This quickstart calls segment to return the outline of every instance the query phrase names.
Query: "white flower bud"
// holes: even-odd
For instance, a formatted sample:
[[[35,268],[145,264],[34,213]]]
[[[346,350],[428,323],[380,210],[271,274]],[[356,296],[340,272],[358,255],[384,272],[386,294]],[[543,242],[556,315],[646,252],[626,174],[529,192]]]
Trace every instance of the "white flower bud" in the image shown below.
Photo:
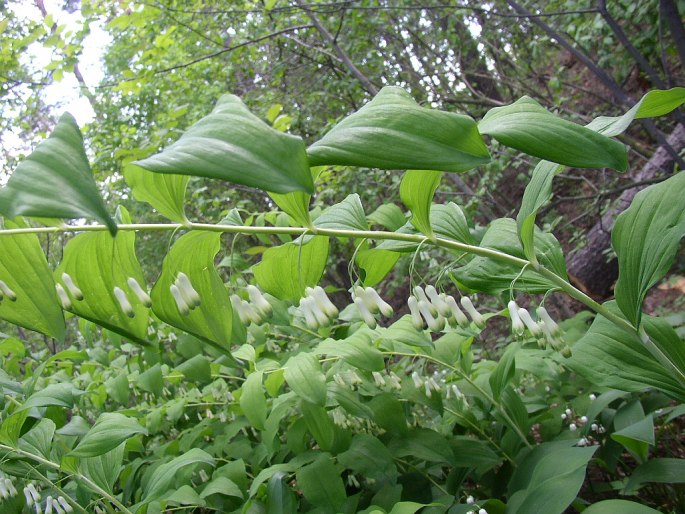
[[[190,307],[186,302],[179,289],[174,283],[170,287],[170,291],[176,303],[178,309],[180,313],[184,316],[189,315],[190,311]]]
[[[569,408],[568,407],[565,411],[565,412],[567,416],[571,416],[572,414],[572,410]]]
[[[251,301],[258,310],[262,312],[265,317],[271,317],[273,313],[273,309],[270,303],[266,299],[260,290],[256,286],[252,285],[248,285],[246,288]]]
[[[194,289],[190,280],[186,274],[182,272],[179,272],[175,283],[181,293],[184,300],[190,309],[198,307],[201,303],[200,297],[196,290]]]
[[[593,401],[597,399],[595,398],[597,398],[595,394],[590,394],[589,397],[590,400]]]
[[[3,478],[1,481],[0,479],[0,497],[3,499],[7,499],[11,496],[10,495],[9,491],[4,482]]]
[[[382,299],[375,289],[371,287],[367,287],[364,291],[367,297],[373,302],[374,302],[381,314],[386,317],[390,317],[393,316],[394,312],[391,306],[386,302]]]
[[[377,387],[381,387],[385,386],[385,381],[383,377],[380,372],[374,371],[373,370],[372,374],[374,381],[374,382]]]
[[[588,420],[587,416],[583,416],[580,418],[580,422],[583,424],[585,424],[589,421]]]
[[[436,317],[439,313],[435,306],[431,303],[424,290],[424,289],[419,286],[415,286],[413,289],[414,294],[418,301],[423,301],[422,300],[428,304],[432,317]]]
[[[539,319],[542,320],[546,328],[546,331],[553,336],[558,336],[560,333],[560,329],[556,322],[552,319],[544,307],[540,306],[537,309],[537,314]]]
[[[116,298],[119,303],[122,310],[128,317],[133,318],[135,314],[134,310],[124,291],[118,287],[114,287],[113,292]]]
[[[590,428],[591,428],[591,431],[597,431],[598,429],[598,425],[595,423],[593,423]]]
[[[459,327],[463,328],[467,328],[470,324],[469,320],[459,307],[455,299],[451,296],[447,296],[443,299],[449,308],[450,312],[450,319],[455,321]]]
[[[525,330],[524,324],[519,315],[518,310],[519,309],[515,301],[513,300],[508,303],[508,309],[510,316],[512,324],[512,332],[518,336],[521,336]]]
[[[439,332],[443,330],[445,326],[445,320],[440,315],[436,313],[437,318],[434,318],[430,308],[430,304],[423,300],[418,300],[418,308],[426,322],[430,331]]]
[[[417,389],[423,386],[424,385],[423,381],[418,373],[419,372],[414,371],[411,376],[415,386]]]
[[[304,315],[306,324],[309,329],[315,331],[319,329],[319,324],[311,306],[314,301],[311,297],[305,297],[300,300],[299,306],[302,313]]]
[[[469,505],[471,505],[475,503],[475,500],[473,496],[469,495],[466,499],[466,503]]]
[[[319,305],[315,298],[310,296],[311,297],[306,297],[301,300],[300,305],[304,302],[306,306],[314,316],[319,326],[327,326],[330,324],[330,320],[319,306]]]
[[[362,318],[369,328],[375,329],[378,323],[362,298],[361,297],[354,298],[354,302],[358,309]]]
[[[425,395],[430,398],[432,394],[431,393],[431,388],[430,383],[429,381],[425,381],[424,386],[425,391]]]
[[[242,305],[245,313],[247,317],[250,321],[256,325],[260,325],[263,321],[261,311],[246,301],[242,301]]]
[[[83,293],[75,284],[71,276],[64,271],[61,276],[63,282],[69,292],[76,300],[80,301],[84,299]]]
[[[72,303],[67,293],[61,284],[55,283],[55,288],[57,295],[61,305],[64,310],[70,310],[72,307]]]
[[[4,281],[0,280],[0,300],[2,299],[3,295],[8,297],[7,298],[11,301],[16,301],[17,297],[16,294]]]
[[[567,415],[566,413],[562,413],[561,415],[561,419],[563,420],[567,419]]]
[[[418,330],[422,330],[425,328],[425,324],[418,307],[418,299],[414,296],[410,296],[407,302],[410,312],[412,319],[412,323],[414,327]]]
[[[11,496],[15,496],[19,493],[18,492],[13,483],[9,478],[5,478],[5,484],[8,489]]]
[[[52,499],[52,503],[53,509],[54,509],[56,514],[66,514],[59,503],[56,499]]]
[[[52,514],[53,506],[52,501],[52,497],[50,496],[49,495],[46,499],[46,501],[45,514]]]
[[[27,488],[32,497],[34,501],[35,502],[40,501],[42,497],[41,497],[40,493],[36,490],[35,486],[32,482],[27,485]]]
[[[70,513],[74,511],[73,507],[68,502],[63,496],[58,496],[58,500],[65,512]]]
[[[339,312],[336,306],[331,302],[326,293],[324,289],[320,286],[316,286],[316,287],[310,290],[309,294],[316,299],[320,307],[326,315],[330,318],[334,318],[338,316]]]
[[[482,508],[480,510],[479,508],[478,514],[488,514],[486,510],[487,509]]]
[[[461,299],[461,303],[464,308],[468,313],[474,323],[479,329],[483,329],[485,326],[485,319],[475,308],[469,297],[463,296]]]
[[[569,429],[572,431],[576,431],[577,429],[577,425],[575,423],[571,423],[569,426]]]
[[[446,295],[438,293],[434,286],[428,284],[425,289],[426,294],[429,298],[434,307],[437,309],[438,313],[444,317],[450,317],[451,311],[449,307],[446,303],[444,299]]]
[[[24,487],[23,491],[25,498],[27,507],[32,507],[34,503],[34,500],[32,495],[28,487]]]
[[[149,295],[145,289],[138,283],[136,279],[132,277],[128,277],[127,282],[129,287],[138,298],[139,300],[145,307],[150,308],[152,305],[152,301]]]
[[[518,309],[518,313],[520,318],[526,326],[532,335],[537,337],[542,335],[542,331],[540,327],[532,318],[529,313],[525,308],[522,307]]]
[[[237,312],[240,319],[240,322],[244,325],[249,325],[252,320],[250,316],[247,312],[245,308],[243,300],[235,294],[231,294],[230,298],[233,309]]]

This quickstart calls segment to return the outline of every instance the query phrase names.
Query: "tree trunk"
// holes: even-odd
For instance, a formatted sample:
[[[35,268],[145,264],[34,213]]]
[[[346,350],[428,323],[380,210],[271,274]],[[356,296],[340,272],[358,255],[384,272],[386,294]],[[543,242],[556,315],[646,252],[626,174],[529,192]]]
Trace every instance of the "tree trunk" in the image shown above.
[[[589,295],[599,299],[608,297],[618,276],[618,264],[616,258],[607,256],[606,251],[611,247],[611,230],[616,217],[628,207],[637,193],[639,188],[633,188],[624,191],[615,204],[588,233],[586,246],[570,256],[568,263],[568,271],[571,281],[579,288]],[[674,157],[661,145],[641,170],[633,176],[636,183],[654,178],[661,170],[673,167]],[[678,150],[685,146],[685,128],[684,124],[678,124],[667,140],[671,147]]]

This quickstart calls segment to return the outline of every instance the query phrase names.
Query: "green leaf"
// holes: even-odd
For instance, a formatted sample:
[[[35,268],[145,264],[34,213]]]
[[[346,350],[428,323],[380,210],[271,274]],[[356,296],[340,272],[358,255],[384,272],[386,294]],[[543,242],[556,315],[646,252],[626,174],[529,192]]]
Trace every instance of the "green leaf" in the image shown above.
[[[186,234],[177,240],[163,261],[161,274],[151,292],[153,311],[163,321],[222,348],[229,349],[231,344],[232,310],[229,294],[214,265],[214,259],[220,248],[220,233],[194,231]],[[184,273],[199,296],[201,304],[184,315],[169,289],[177,280],[179,273]]]
[[[19,234],[21,235],[0,236],[0,278],[16,295],[16,301],[5,297],[0,303],[0,318],[22,327],[42,333],[61,341],[64,339],[65,329],[64,317],[57,298],[53,277],[38,238],[35,234]],[[5,229],[20,228],[17,224],[5,219]]]
[[[206,356],[199,354],[191,358],[180,363],[175,369],[180,372],[190,381],[202,385],[208,384],[211,380],[211,366],[209,361]]]
[[[648,415],[637,422],[629,425],[611,434],[611,438],[618,442],[634,455],[639,462],[645,462],[647,459],[649,447],[655,445],[653,417]]]
[[[506,514],[561,514],[574,500],[584,481],[586,467],[598,447],[563,447],[564,441],[560,444],[552,443],[545,443],[531,450],[512,478],[512,483],[517,483],[521,488],[515,489],[507,505]],[[526,476],[522,476],[525,469],[530,473]]]
[[[321,278],[326,266],[328,255],[328,237],[313,237],[306,243],[293,242],[269,249],[263,254],[262,261],[253,267],[254,276],[257,283],[263,290],[279,299],[295,302],[305,295],[305,287],[315,287]]]
[[[269,480],[267,487],[267,497],[266,514],[289,514],[297,512],[297,502],[294,493],[284,480],[288,476],[282,472],[276,472]]]
[[[98,486],[111,494],[121,470],[126,445],[123,442],[111,450],[99,456],[84,458],[80,459],[78,466],[81,472]]]
[[[615,287],[615,293],[617,304],[630,322],[637,327],[640,323],[642,302],[648,290],[662,278],[671,267],[681,239],[685,233],[685,209],[682,202],[682,198],[685,191],[685,173],[681,172],[663,182],[651,186],[639,192],[635,197],[629,208],[618,216],[612,231],[612,244],[618,256],[619,266],[619,277]]]
[[[50,384],[44,388],[39,390],[31,395],[22,405],[21,410],[27,410],[34,407],[41,407],[54,406],[70,408],[74,405],[75,396],[83,394],[70,383],[65,382],[60,383]]]
[[[76,447],[70,454],[75,457],[94,457],[105,454],[136,434],[147,434],[147,430],[139,424],[135,418],[131,418],[118,413],[102,413],[99,417],[95,424]]]
[[[669,113],[684,103],[685,103],[685,88],[681,87],[678,87],[667,90],[654,90],[647,93],[638,101],[636,105],[623,115],[618,117],[599,117],[594,119],[587,127],[611,138],[624,132],[634,119],[640,119],[661,116]]]
[[[613,500],[604,500],[590,506],[582,512],[585,514],[659,514],[661,512],[651,508],[637,503],[625,500],[615,499]]]
[[[406,224],[407,220],[402,210],[397,205],[390,203],[380,205],[376,210],[367,216],[368,221],[373,224],[380,225],[391,231],[396,231]]]
[[[180,139],[161,153],[135,163],[141,167],[154,172],[208,177],[215,178],[279,193],[294,191],[313,192],[314,188],[303,141],[298,137],[274,130],[251,113],[238,97],[231,95],[223,95],[212,112],[187,130]]]
[[[297,482],[307,500],[315,506],[323,508],[323,512],[333,514],[339,512],[347,497],[340,473],[338,469],[327,454],[322,454],[321,457],[312,463],[299,469],[296,474]]]
[[[605,318],[598,315],[586,334],[574,344],[572,357],[563,361],[567,366],[599,387],[605,387],[630,392],[643,390],[647,387],[656,388],[681,401],[685,400],[685,390],[682,384],[651,355],[637,335],[632,335]],[[603,304],[615,312],[619,312],[614,302]],[[645,325],[652,322],[645,316]]]
[[[422,330],[418,330],[414,327],[411,316],[408,314],[403,316],[388,327],[380,332],[380,338],[385,341],[389,341],[393,343],[400,343],[415,347],[420,347],[431,348],[431,338]]]
[[[397,458],[409,456],[413,458],[434,462],[445,463],[452,463],[454,457],[448,441],[446,437],[433,430],[422,428],[410,429],[403,437],[393,439],[388,446],[391,453]]]
[[[293,218],[294,222],[299,226],[309,227],[312,223],[309,211],[309,206],[312,195],[299,191],[295,191],[289,193],[281,194],[270,192],[269,195],[277,206]]]
[[[242,385],[241,389],[240,406],[243,412],[253,426],[259,430],[264,430],[267,414],[267,403],[262,384],[262,377],[263,373],[260,371],[255,371],[250,374]]]
[[[515,362],[515,355],[519,348],[518,343],[514,342],[509,345],[499,361],[495,370],[489,377],[489,382],[494,398],[498,399],[504,389],[514,377],[516,369]]]
[[[326,402],[326,380],[318,360],[313,354],[307,353],[301,353],[290,358],[285,365],[284,377],[290,387],[298,396],[307,401],[316,405],[325,406]]]
[[[578,168],[601,168],[608,167],[624,172],[628,167],[626,146],[587,128],[562,119],[550,113],[532,98],[524,96],[513,104],[492,109],[487,113],[478,125],[480,132],[491,136],[501,143],[531,155],[557,163]]]
[[[136,378],[136,386],[142,390],[153,394],[156,396],[161,396],[163,391],[163,377],[160,363],[158,363],[153,366],[142,373]]]
[[[5,187],[0,190],[0,214],[9,218],[24,216],[47,218],[92,218],[106,225],[113,236],[118,231],[115,222],[108,214],[103,201],[100,195],[87,158],[81,132],[74,118],[66,112],[61,117],[49,138],[39,144],[33,152],[18,165]]]
[[[55,433],[56,426],[54,422],[47,418],[42,419],[19,439],[18,446],[21,449],[30,453],[44,458],[49,460],[52,446],[52,439]]]
[[[142,497],[144,502],[149,502],[161,497],[167,491],[172,487],[178,472],[183,468],[191,465],[200,464],[207,464],[213,467],[215,464],[214,458],[206,452],[198,448],[193,448],[187,452],[158,467],[146,485]]]
[[[331,419],[328,415],[325,407],[313,404],[307,401],[302,401],[300,405],[301,413],[303,419],[308,430],[314,438],[320,449],[324,451],[332,451],[335,443],[336,427]]]
[[[430,214],[431,206],[435,191],[440,183],[442,173],[437,171],[417,170],[408,170],[404,175],[400,187],[400,196],[402,201],[405,205],[412,213],[411,223],[415,228],[428,237],[433,237],[433,230],[430,221]]]
[[[467,116],[424,108],[418,105],[407,92],[398,87],[384,87],[371,102],[340,122],[320,140],[309,147],[307,151],[311,165],[333,164],[391,169],[427,169],[456,172],[464,171],[489,161],[489,154],[473,120]]]
[[[174,505],[187,506],[202,507],[206,505],[206,503],[190,485],[184,485],[179,488],[167,496],[166,496],[164,500],[167,505],[171,504]]]
[[[69,240],[65,248],[62,260],[55,271],[55,281],[69,294],[70,302],[69,311],[121,335],[141,344],[149,344],[147,329],[149,317],[149,310],[128,283],[131,277],[147,292],[144,276],[135,253],[135,232],[120,232],[115,238],[104,232],[83,233]],[[118,286],[126,296],[130,305],[131,311],[126,311],[113,292]],[[74,284],[82,293],[82,301],[74,295],[63,276],[64,272],[70,276]],[[124,209],[120,209],[121,218],[128,222],[128,215]]]
[[[398,475],[397,469],[392,455],[386,446],[377,438],[369,434],[358,434],[353,437],[349,450],[337,456],[338,461],[347,468],[366,477],[373,479],[380,482],[387,482],[393,484],[396,482]]]
[[[314,221],[314,225],[319,228],[338,230],[368,230],[368,225],[362,204],[359,195],[355,193],[349,195],[341,202],[329,207]]]
[[[139,201],[147,202],[162,215],[173,221],[184,223],[188,221],[185,214],[184,207],[185,196],[188,182],[190,177],[182,175],[152,173],[136,165],[129,165],[124,170],[124,176],[127,183],[131,188],[134,198]]]
[[[384,369],[385,365],[383,355],[372,343],[372,333],[367,327],[354,332],[352,335],[343,340],[326,339],[315,348],[314,353],[318,355],[327,355],[340,357],[351,365],[357,368],[369,371],[379,371]]]
[[[355,261],[359,267],[362,283],[366,286],[374,286],[382,281],[393,268],[399,259],[400,253],[375,248],[361,250],[356,254]]]
[[[200,498],[206,498],[214,494],[218,494],[231,497],[243,498],[243,494],[238,485],[226,476],[218,476],[207,484],[200,494]]]
[[[484,257],[476,256],[469,263],[453,272],[460,282],[472,289],[495,294],[508,289],[513,285],[513,289],[533,293],[543,293],[557,286],[538,275],[531,270],[527,269],[519,276],[521,269],[505,262],[499,261]],[[501,251],[520,258],[525,258],[521,244],[517,234],[515,221],[508,218],[503,218],[492,221],[481,241],[480,246]],[[535,234],[535,244],[537,259],[544,266],[562,277],[566,278],[566,269],[564,257],[559,243],[551,233],[544,233],[536,229]]]
[[[104,383],[108,396],[121,404],[127,406],[128,404],[130,391],[127,373],[120,373],[110,378]]]
[[[624,487],[622,494],[636,494],[640,488],[649,483],[658,483],[673,484],[685,482],[685,459],[669,458],[655,458],[644,463],[634,470]]]

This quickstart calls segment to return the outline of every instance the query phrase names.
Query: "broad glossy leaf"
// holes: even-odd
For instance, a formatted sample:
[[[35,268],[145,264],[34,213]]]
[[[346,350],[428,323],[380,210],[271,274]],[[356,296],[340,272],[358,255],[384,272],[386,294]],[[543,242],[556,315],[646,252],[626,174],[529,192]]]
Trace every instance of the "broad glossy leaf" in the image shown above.
[[[656,514],[660,514],[660,511],[638,503],[630,501],[618,499],[606,500],[593,504],[583,511],[583,514]]]
[[[672,484],[685,482],[685,459],[669,458],[653,458],[641,465],[633,471],[624,488],[623,494],[635,494],[640,488],[649,483],[661,483]]]
[[[597,386],[617,389],[630,392],[643,390],[647,387],[652,387],[660,390],[674,398],[685,401],[685,388],[670,371],[665,369],[648,351],[637,335],[632,335],[598,314],[586,335],[574,344],[572,357],[565,360],[565,364]],[[614,303],[610,302],[606,306],[614,311],[619,312]],[[649,318],[645,317],[645,325],[651,324]]]
[[[433,230],[430,219],[431,207],[435,191],[440,183],[442,173],[437,171],[419,170],[408,170],[404,175],[400,187],[400,196],[404,204],[412,213],[412,217],[410,221],[415,228],[428,237],[433,237]]]
[[[327,355],[340,357],[351,365],[357,368],[369,371],[379,371],[384,369],[384,362],[383,355],[372,343],[373,332],[365,328],[356,331],[350,336],[343,340],[327,339],[318,345],[313,352],[318,355]]]
[[[136,379],[136,386],[142,390],[153,394],[157,396],[161,396],[163,391],[163,377],[161,369],[161,365],[158,363],[141,373]]]
[[[526,256],[530,259],[532,255],[533,241],[533,230],[538,210],[552,197],[552,179],[563,170],[565,167],[549,161],[541,161],[536,167],[525,191],[520,210],[517,217],[518,228]],[[598,117],[585,127],[610,137],[617,136],[627,129],[630,123],[635,119],[657,116],[666,114],[680,105],[685,101],[685,88],[674,88],[667,91],[649,91],[635,106],[622,116],[618,117]]]
[[[214,265],[214,259],[220,248],[220,233],[194,231],[184,235],[176,241],[163,261],[161,274],[151,292],[154,313],[163,321],[211,343],[227,349],[231,346],[232,309],[229,294]],[[193,287],[199,295],[201,303],[186,315],[182,313],[170,290],[180,273],[185,273]]]
[[[339,123],[321,139],[308,148],[307,152],[311,165],[333,164],[391,169],[428,169],[457,172],[464,171],[489,161],[489,154],[473,120],[467,116],[424,108],[418,105],[407,92],[398,87],[384,87],[371,102]]]
[[[307,353],[301,353],[289,359],[285,366],[284,377],[291,389],[299,396],[303,399],[316,405],[326,406],[326,380],[318,360],[313,354]]]
[[[54,280],[37,236],[33,234],[20,234],[22,235],[0,236],[0,278],[16,295],[16,300],[12,301],[7,297],[0,301],[0,318],[28,329],[37,331],[59,340],[63,340],[65,331],[64,317],[55,290]],[[17,224],[5,220],[5,229],[20,228]]]
[[[518,278],[513,285],[515,290],[526,291],[532,293],[543,293],[556,286],[550,282],[528,269],[519,276],[521,269],[502,261],[498,261],[484,257],[476,256],[469,263],[453,272],[455,277],[463,284],[472,289],[495,294],[510,288],[514,279]],[[492,222],[481,241],[480,246],[501,251],[521,258],[525,258],[517,232],[515,220],[507,218],[501,218]],[[535,234],[535,243],[537,259],[544,266],[562,277],[566,278],[566,269],[564,257],[559,243],[551,233],[544,233],[536,229]]]
[[[319,228],[325,229],[344,230],[368,230],[368,226],[361,200],[358,194],[354,193],[349,195],[341,202],[329,207],[318,217],[314,221],[314,225]]]
[[[267,497],[266,514],[290,514],[297,511],[297,501],[294,493],[286,482],[287,475],[282,472],[276,472],[270,479],[267,486]]]
[[[153,475],[152,475],[143,492],[143,501],[148,502],[158,498],[172,487],[179,470],[185,467],[202,463],[214,466],[215,464],[214,458],[205,451],[198,448],[193,448],[187,452],[158,467]]]
[[[120,473],[125,451],[125,443],[121,443],[113,449],[99,456],[84,458],[80,458],[78,466],[80,471],[98,486],[107,492],[112,493],[114,486]]]
[[[147,290],[143,273],[135,253],[135,231],[120,232],[114,239],[106,232],[89,232],[80,234],[69,240],[64,250],[63,258],[55,272],[55,281],[60,284],[69,295],[71,301],[70,312],[141,344],[149,344],[147,330],[149,315],[149,310],[128,283],[128,278],[133,278],[143,288]],[[130,317],[113,292],[116,287],[122,289],[129,302],[134,316]],[[63,273],[68,274],[77,288],[82,292],[83,300],[78,300],[64,281]],[[119,209],[120,218],[125,222],[129,222],[128,215],[124,209]]]
[[[200,385],[205,385],[211,382],[211,366],[208,359],[205,355],[199,354],[191,358],[180,363],[175,369],[183,374],[187,380]]]
[[[367,216],[368,221],[373,224],[380,225],[391,231],[395,231],[404,226],[407,220],[404,213],[397,205],[390,203],[380,205],[376,210]]]
[[[50,418],[43,418],[19,439],[18,444],[19,448],[30,453],[49,460],[52,446],[52,439],[55,433],[56,425]]]
[[[271,248],[264,252],[261,262],[253,267],[254,276],[257,283],[263,290],[279,299],[295,302],[305,295],[305,287],[315,287],[321,278],[326,266],[328,255],[328,237],[313,237],[306,243],[294,242]]]
[[[371,478],[377,481],[395,483],[398,475],[393,456],[385,445],[377,438],[369,434],[358,434],[353,437],[349,450],[337,456],[338,461],[347,468],[360,474],[365,477]]]
[[[261,370],[250,373],[241,387],[240,406],[243,412],[253,426],[259,430],[264,430],[267,416],[267,403],[262,384],[262,374]]]
[[[39,144],[33,152],[18,165],[5,187],[0,190],[0,214],[10,218],[21,216],[48,218],[91,218],[99,221],[107,226],[112,235],[116,234],[117,228],[114,221],[107,212],[104,202],[100,195],[87,158],[81,132],[74,118],[70,114],[64,113],[49,138]]]
[[[130,165],[125,168],[124,173],[125,180],[131,188],[134,198],[139,201],[147,202],[162,215],[173,221],[181,223],[187,222],[184,207],[185,196],[188,182],[191,177],[182,175],[152,173],[136,165]]]
[[[640,462],[645,462],[647,459],[649,447],[655,445],[654,430],[654,425],[651,413],[638,421],[612,433],[610,437],[625,447]]]
[[[137,434],[147,434],[147,431],[135,418],[131,418],[118,413],[102,413],[95,424],[71,453],[72,456],[79,457],[96,457],[104,454],[115,448],[131,437]]]
[[[302,401],[300,405],[301,415],[308,430],[322,451],[332,451],[335,444],[336,430],[336,426],[328,415],[325,407],[313,404],[307,401]]]
[[[681,239],[685,233],[685,206],[682,200],[685,193],[685,173],[680,172],[663,182],[651,186],[639,192],[635,197],[629,208],[619,215],[612,230],[612,244],[618,256],[619,266],[619,277],[615,287],[615,293],[617,304],[630,322],[637,327],[640,323],[642,303],[648,290],[662,278],[671,267]]]
[[[172,505],[202,507],[206,505],[206,503],[190,485],[183,485],[164,498],[164,501],[167,506]]]
[[[141,167],[154,172],[208,177],[221,179],[278,193],[296,191],[313,192],[313,184],[303,141],[298,137],[274,130],[251,113],[238,97],[231,95],[223,95],[211,113],[191,127],[174,143],[159,154],[134,163]]]
[[[365,286],[374,286],[382,281],[393,268],[399,259],[401,253],[374,248],[361,250],[355,255],[355,260],[360,270],[361,280]]]
[[[70,383],[66,382],[50,384],[44,388],[33,393],[21,406],[21,410],[27,410],[34,407],[41,407],[54,406],[70,408],[73,406],[76,397],[83,393],[77,389]]]
[[[309,209],[311,195],[307,193],[299,191],[296,191],[283,194],[274,193],[270,192],[269,195],[277,206],[290,216],[298,226],[308,227],[312,224]]]
[[[299,469],[296,474],[297,482],[307,500],[315,506],[323,508],[325,512],[339,512],[347,497],[339,469],[333,463],[333,461],[328,454],[322,454],[321,457],[312,463]]]
[[[206,498],[214,494],[218,494],[231,497],[243,498],[243,494],[238,485],[226,476],[215,476],[217,477],[215,478],[207,484],[200,494],[200,498]]]
[[[608,167],[624,172],[628,165],[626,147],[622,144],[587,128],[562,119],[552,114],[530,97],[525,96],[512,104],[491,109],[477,125],[480,132],[491,136],[503,144],[537,157],[561,164],[578,168],[601,168]]]

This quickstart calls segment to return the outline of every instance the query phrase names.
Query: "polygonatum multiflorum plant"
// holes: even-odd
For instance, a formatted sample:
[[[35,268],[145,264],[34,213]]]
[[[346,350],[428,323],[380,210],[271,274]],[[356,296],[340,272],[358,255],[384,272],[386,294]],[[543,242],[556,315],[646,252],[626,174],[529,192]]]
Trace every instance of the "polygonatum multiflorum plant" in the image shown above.
[[[388,87],[307,148],[301,138],[271,128],[231,94],[220,98],[214,110],[159,153],[127,165],[122,172],[135,197],[169,219],[171,223],[136,223],[122,206],[112,216],[93,177],[80,131],[71,115],[64,114],[50,136],[19,164],[0,194],[0,318],[15,325],[60,342],[58,353],[1,333],[0,501],[4,512],[107,512],[148,513],[174,511],[265,513],[453,513],[561,514],[571,507],[589,514],[658,512],[634,497],[657,481],[674,494],[664,508],[682,508],[683,460],[653,453],[656,442],[685,408],[685,346],[669,322],[641,313],[645,294],[668,273],[685,230],[685,174],[680,172],[640,192],[613,226],[612,241],[621,268],[613,301],[599,304],[569,283],[559,241],[536,226],[536,213],[551,198],[553,178],[566,167],[628,169],[627,147],[616,139],[633,120],[667,114],[685,102],[685,88],[650,92],[622,117],[600,117],[584,127],[559,118],[528,97],[491,111],[482,119],[421,107],[401,88]],[[459,204],[432,202],[443,173],[459,173],[490,162],[489,139],[538,159],[516,219],[493,219],[484,232],[475,232]],[[407,213],[394,203],[379,206],[369,215],[357,193],[323,209],[310,209],[321,173],[342,168],[404,170],[399,193]],[[263,190],[282,214],[244,219],[236,208],[220,220],[190,220],[185,214],[186,189],[192,176],[226,181]],[[146,274],[135,255],[137,235],[167,231],[172,242],[157,271]],[[351,243],[350,284],[322,283],[332,238]],[[376,288],[396,268],[409,269],[409,292],[398,314]],[[223,235],[251,237],[279,236],[283,244],[262,248],[260,262],[250,265]],[[574,318],[555,322],[544,303],[552,291],[568,294],[588,309]],[[588,505],[585,483],[588,464],[612,476],[610,499]],[[495,356],[478,343],[494,317],[509,319],[511,333]],[[432,248],[440,268],[436,281],[424,280],[416,264],[418,255]],[[61,258],[46,257],[47,236],[59,237],[64,246]]]

